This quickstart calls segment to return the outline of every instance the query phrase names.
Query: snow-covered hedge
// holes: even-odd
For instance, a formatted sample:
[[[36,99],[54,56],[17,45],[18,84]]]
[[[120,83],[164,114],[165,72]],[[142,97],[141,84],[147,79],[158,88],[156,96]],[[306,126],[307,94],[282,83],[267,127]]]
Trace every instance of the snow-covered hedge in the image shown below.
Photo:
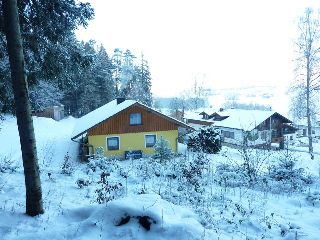
[[[198,130],[197,131],[190,134],[188,139],[188,143],[187,144],[188,148],[194,151],[200,151],[205,153],[214,154],[218,153],[221,149],[222,145],[221,142],[221,138],[220,131],[212,126],[206,126],[208,127],[203,127]]]

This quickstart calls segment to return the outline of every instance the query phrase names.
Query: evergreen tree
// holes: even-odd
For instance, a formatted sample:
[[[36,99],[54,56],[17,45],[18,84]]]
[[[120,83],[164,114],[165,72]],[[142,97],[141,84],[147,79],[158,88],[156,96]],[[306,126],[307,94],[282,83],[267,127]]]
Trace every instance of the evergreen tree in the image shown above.
[[[142,103],[148,106],[152,106],[153,101],[152,97],[151,88],[152,85],[151,80],[152,80],[149,68],[148,61],[144,60],[144,55],[145,54],[141,53],[141,57],[140,64],[136,69],[137,80],[138,89],[137,100]]]
[[[164,162],[162,161],[165,160],[170,160],[174,155],[173,151],[172,153],[172,148],[169,148],[169,146],[170,142],[167,140],[162,136],[157,140],[154,146],[154,151],[155,153],[153,157],[157,159],[160,159],[160,163]]]
[[[101,45],[99,50],[97,54],[97,59],[96,64],[94,70],[95,76],[98,86],[99,90],[100,100],[101,101],[99,105],[101,106],[109,102],[114,99],[116,90],[116,86],[113,80],[113,78],[112,73],[115,68],[115,67],[112,62],[107,53],[105,48]]]
[[[69,84],[73,74],[86,63],[86,59],[81,52],[74,34],[74,30],[80,25],[86,27],[88,20],[92,19],[94,15],[93,10],[88,3],[77,2],[73,0],[67,1],[58,0],[54,1],[48,1],[44,0],[34,1],[23,0],[18,2],[18,6],[20,15],[20,27],[21,29],[27,78],[29,85],[36,84],[41,80],[46,80],[57,81],[59,88],[64,87]],[[13,102],[12,91],[8,90],[10,87],[10,75],[8,65],[8,56],[6,52],[6,41],[0,41],[0,74],[1,78],[0,91],[0,105],[3,111],[14,111]],[[5,40],[4,25],[0,23],[0,38]],[[3,13],[0,11],[0,19],[3,20]],[[2,5],[2,1],[0,1],[0,6]]]
[[[127,49],[125,53],[123,55],[122,70],[121,74],[120,93],[119,95],[123,97],[129,97],[134,88],[134,84],[136,80],[136,78],[134,68],[134,64],[133,62],[136,57],[133,55],[129,49]]]
[[[115,84],[114,82],[115,88],[115,96],[118,97],[120,96],[120,88],[122,69],[122,51],[118,48],[117,47],[114,51],[114,54],[112,58],[112,62],[114,67],[112,71],[113,77]]]

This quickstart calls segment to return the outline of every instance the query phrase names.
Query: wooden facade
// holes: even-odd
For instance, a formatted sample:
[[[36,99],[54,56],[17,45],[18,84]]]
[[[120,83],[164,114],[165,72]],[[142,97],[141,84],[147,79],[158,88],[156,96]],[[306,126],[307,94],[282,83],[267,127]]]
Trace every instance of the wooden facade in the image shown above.
[[[178,125],[172,121],[169,120],[159,114],[157,114],[153,111],[143,108],[138,105],[134,105],[120,112],[108,119],[101,123],[97,125],[92,127],[88,132],[88,136],[105,135],[119,134],[128,133],[149,132],[160,131],[165,131],[178,130]],[[130,113],[141,113],[142,125],[130,125]]]

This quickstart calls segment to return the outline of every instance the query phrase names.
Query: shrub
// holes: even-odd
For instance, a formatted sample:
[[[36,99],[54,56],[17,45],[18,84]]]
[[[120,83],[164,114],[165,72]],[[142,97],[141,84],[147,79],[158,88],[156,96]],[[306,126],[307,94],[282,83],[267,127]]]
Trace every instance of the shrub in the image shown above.
[[[68,152],[67,152],[64,158],[64,161],[61,168],[61,173],[64,174],[68,175],[72,175],[75,170],[74,166],[73,166],[69,160],[70,160],[70,156],[68,154]]]
[[[206,126],[208,127],[203,127],[189,135],[188,141],[187,143],[188,149],[190,149],[196,151],[201,151],[205,153],[214,154],[218,153],[221,149],[222,148],[220,132],[212,126]]]
[[[154,146],[154,151],[155,153],[153,157],[156,159],[160,159],[160,163],[164,162],[163,161],[163,160],[167,160],[171,159],[174,155],[173,151],[172,153],[172,148],[169,148],[169,145],[171,143],[162,136],[157,140]]]

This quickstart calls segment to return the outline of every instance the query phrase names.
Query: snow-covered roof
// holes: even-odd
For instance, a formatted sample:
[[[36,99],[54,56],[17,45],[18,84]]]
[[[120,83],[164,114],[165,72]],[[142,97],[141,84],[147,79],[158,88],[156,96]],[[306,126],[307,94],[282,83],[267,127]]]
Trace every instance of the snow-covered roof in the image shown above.
[[[75,125],[74,129],[72,133],[71,139],[75,139],[89,130],[95,127],[116,114],[134,105],[137,105],[143,108],[153,112],[162,117],[174,122],[180,126],[191,129],[193,129],[192,127],[184,123],[173,118],[163,114],[134,100],[126,100],[118,104],[117,103],[117,99],[112,101],[89,113],[78,119]]]
[[[185,118],[195,120],[206,122],[213,122],[214,126],[238,129],[242,129],[247,131],[251,131],[257,126],[270,117],[275,114],[277,114],[284,118],[286,122],[290,123],[291,121],[274,111],[249,110],[232,109],[220,111],[210,108],[208,109],[200,109],[187,115]],[[220,121],[215,121],[213,118],[209,119],[204,119],[202,115],[198,115],[203,112],[209,115],[216,113],[221,116],[229,116],[225,119]]]

